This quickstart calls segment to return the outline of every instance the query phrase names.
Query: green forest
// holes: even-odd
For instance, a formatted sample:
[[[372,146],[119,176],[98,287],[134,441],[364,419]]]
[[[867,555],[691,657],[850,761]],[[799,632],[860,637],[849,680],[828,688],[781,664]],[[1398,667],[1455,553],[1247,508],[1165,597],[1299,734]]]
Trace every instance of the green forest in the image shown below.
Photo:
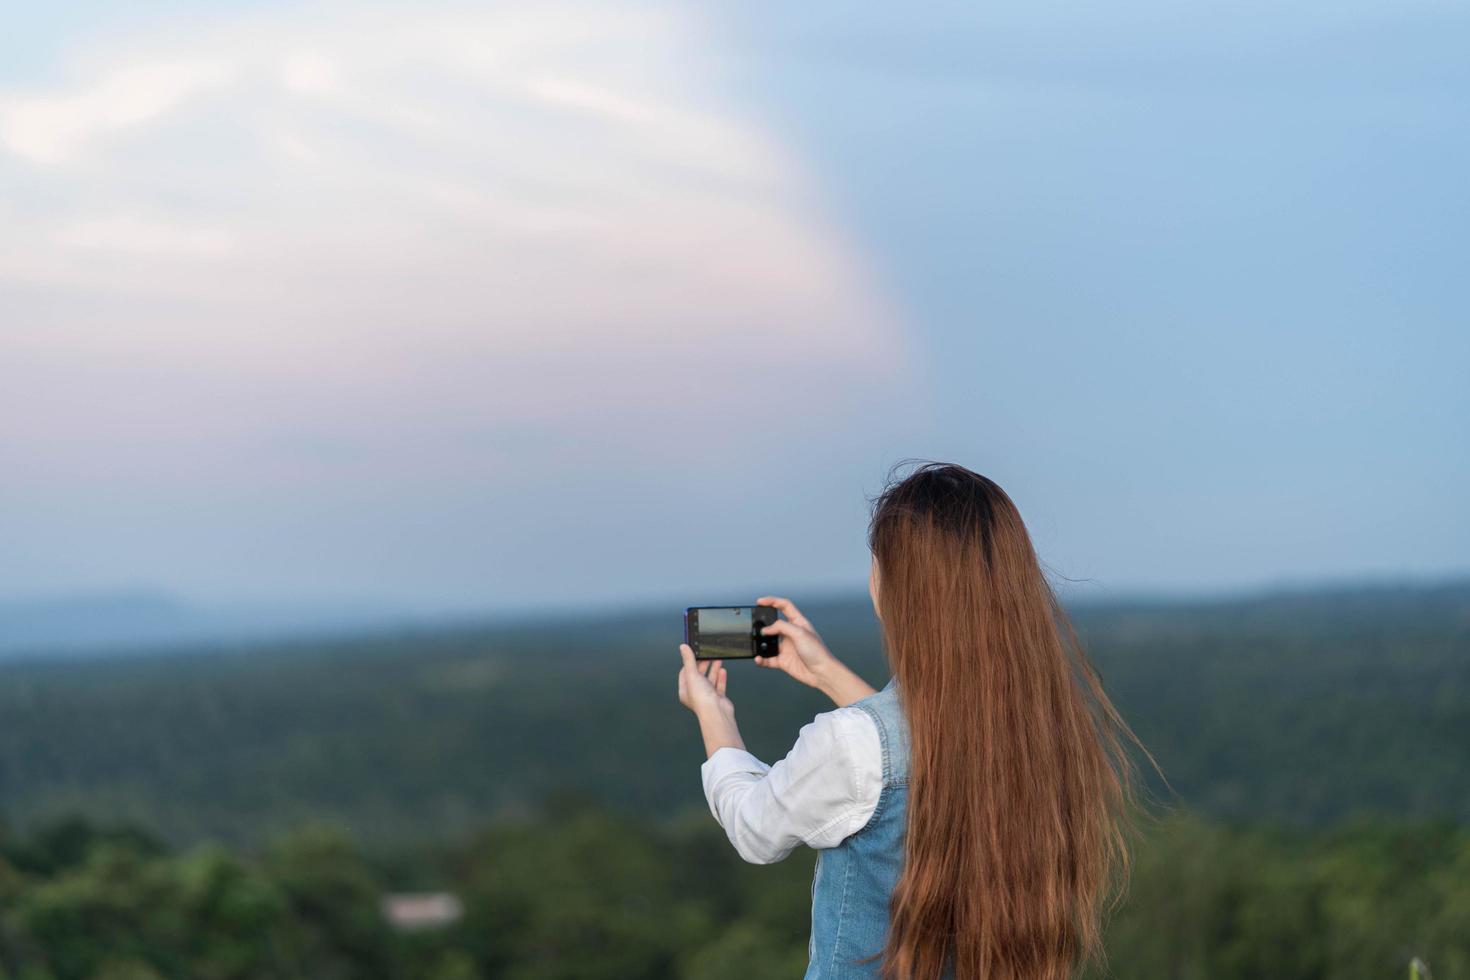
[[[98,978],[695,978],[800,976],[805,964],[812,853],[764,868],[741,863],[706,810],[697,773],[703,757],[693,720],[675,701],[679,609],[442,625],[338,640],[65,658],[37,655],[0,663],[0,814],[0,979],[91,980]],[[1298,592],[1215,602],[1076,602],[1072,611],[1107,687],[1167,776],[1139,824],[1134,877],[1109,921],[1109,974],[1120,978],[1334,980],[1405,977],[1415,956],[1429,963],[1437,980],[1470,979],[1470,583]],[[750,749],[772,762],[825,703],[781,674],[733,663],[730,686]],[[803,603],[832,647],[877,686],[887,679],[871,612],[862,601]],[[460,904],[454,920],[414,929],[388,922],[385,896],[445,892]]]

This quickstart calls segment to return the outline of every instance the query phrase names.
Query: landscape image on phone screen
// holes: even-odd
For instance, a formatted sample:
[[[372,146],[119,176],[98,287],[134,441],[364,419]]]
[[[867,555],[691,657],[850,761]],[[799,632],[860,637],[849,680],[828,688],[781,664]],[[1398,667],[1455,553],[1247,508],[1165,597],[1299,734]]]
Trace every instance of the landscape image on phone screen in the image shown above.
[[[732,608],[705,608],[700,610],[698,627],[700,642],[699,656],[704,659],[731,657],[748,657],[751,653],[751,612],[748,607]]]

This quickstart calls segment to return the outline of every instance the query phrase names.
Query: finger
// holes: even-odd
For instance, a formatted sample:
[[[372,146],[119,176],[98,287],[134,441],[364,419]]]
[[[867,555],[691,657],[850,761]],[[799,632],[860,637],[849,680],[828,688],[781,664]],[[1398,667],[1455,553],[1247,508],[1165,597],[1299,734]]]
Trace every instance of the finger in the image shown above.
[[[766,596],[757,600],[757,605],[771,606],[777,609],[791,621],[803,627],[810,628],[810,624],[794,603],[790,600],[782,597]]]
[[[696,663],[692,649],[688,644],[681,644],[679,648],[684,669],[696,669]]]
[[[796,623],[783,620],[779,620],[763,627],[761,631],[761,635],[773,635],[786,636],[794,639],[810,631]]]
[[[713,669],[714,661],[708,660],[699,661],[698,667],[699,673],[707,678],[709,678]]]
[[[756,656],[753,661],[760,667],[781,669],[777,657],[770,657]]]
[[[725,696],[727,688],[727,680],[728,676],[726,668],[721,667],[718,672],[715,688],[717,692],[720,696]]]

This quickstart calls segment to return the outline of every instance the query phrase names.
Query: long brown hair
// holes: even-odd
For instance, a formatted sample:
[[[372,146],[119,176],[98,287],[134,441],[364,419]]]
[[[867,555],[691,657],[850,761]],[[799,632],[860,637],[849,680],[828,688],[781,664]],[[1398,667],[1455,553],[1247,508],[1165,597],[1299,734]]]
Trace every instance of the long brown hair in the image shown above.
[[[935,980],[948,964],[960,980],[1065,980],[1084,963],[1101,959],[1102,914],[1109,895],[1126,877],[1128,858],[1126,822],[1133,798],[1134,767],[1123,747],[1138,742],[1110,703],[1038,561],[1018,508],[995,482],[957,465],[928,463],[888,487],[875,502],[868,541],[878,567],[878,604],[884,644],[912,737],[905,866],[892,898],[883,973],[898,980]]]

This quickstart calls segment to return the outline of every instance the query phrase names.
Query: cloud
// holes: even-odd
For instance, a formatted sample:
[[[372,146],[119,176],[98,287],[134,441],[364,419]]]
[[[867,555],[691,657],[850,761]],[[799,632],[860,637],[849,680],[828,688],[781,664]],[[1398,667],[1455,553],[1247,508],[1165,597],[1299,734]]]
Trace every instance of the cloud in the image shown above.
[[[218,255],[228,251],[233,244],[230,234],[219,230],[163,223],[121,215],[85,220],[58,227],[55,238],[56,242],[68,250],[97,250],[140,253],[150,255]]]
[[[243,14],[162,35],[103,39],[73,53],[60,84],[0,91],[0,174],[18,190],[0,228],[0,280],[9,322],[0,327],[0,389],[26,412],[0,411],[0,454],[38,473],[131,472],[166,479],[204,478],[180,459],[230,446],[231,467],[300,467],[302,454],[273,448],[306,442],[355,447],[362,466],[411,457],[425,467],[452,465],[456,432],[500,431],[513,420],[538,429],[553,452],[594,431],[599,442],[661,457],[712,423],[812,425],[819,412],[881,413],[876,387],[903,387],[909,364],[900,322],[858,248],[829,221],[813,177],[718,77],[715,38],[689,10],[675,6],[525,3],[482,7],[339,8]]]
[[[0,100],[0,143],[19,157],[40,164],[60,164],[72,159],[97,139],[148,124],[201,92],[224,82],[228,73],[224,65],[195,61],[178,61],[133,65],[105,74],[73,92],[8,96]]]

